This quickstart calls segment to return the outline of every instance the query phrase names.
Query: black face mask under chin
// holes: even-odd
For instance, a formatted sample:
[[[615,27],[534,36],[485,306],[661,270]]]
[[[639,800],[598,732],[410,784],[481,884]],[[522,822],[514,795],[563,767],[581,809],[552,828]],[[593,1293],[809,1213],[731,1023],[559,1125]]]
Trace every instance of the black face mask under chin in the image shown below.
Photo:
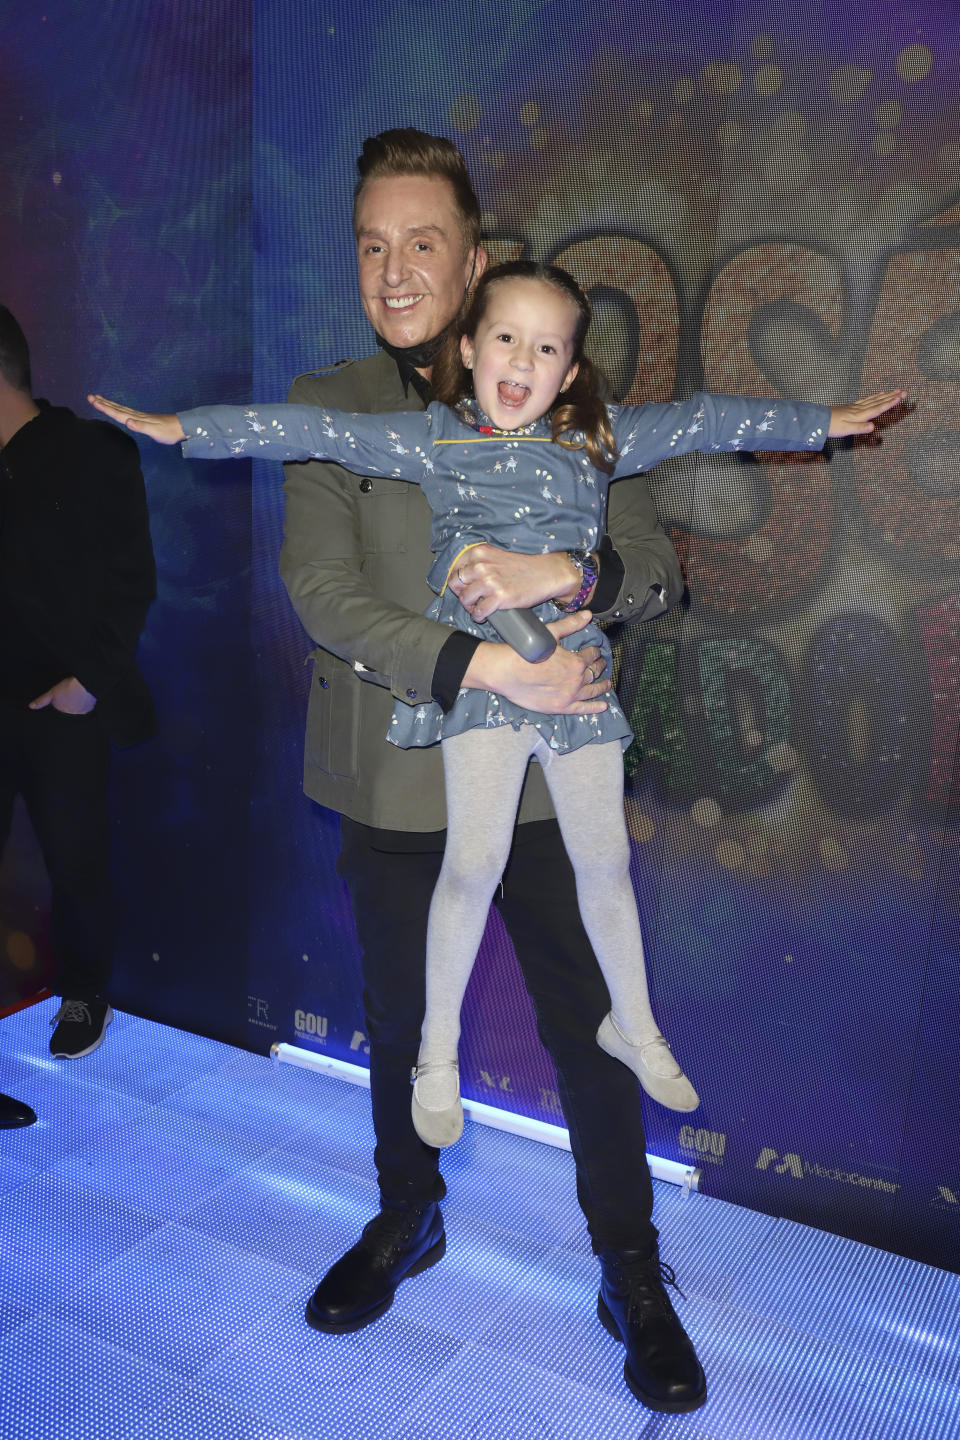
[[[415,369],[424,369],[431,366],[439,353],[444,339],[444,332],[417,345],[401,347],[392,344],[375,332],[378,345],[396,361],[404,361]]]

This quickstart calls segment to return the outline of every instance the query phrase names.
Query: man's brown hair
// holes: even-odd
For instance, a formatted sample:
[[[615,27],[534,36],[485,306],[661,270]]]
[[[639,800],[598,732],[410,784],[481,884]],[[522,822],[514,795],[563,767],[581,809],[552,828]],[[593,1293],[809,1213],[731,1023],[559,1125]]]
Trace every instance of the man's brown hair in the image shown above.
[[[356,231],[356,210],[360,195],[368,181],[404,175],[417,175],[445,179],[450,183],[460,220],[465,252],[480,244],[481,223],[480,206],[462,154],[449,139],[407,127],[387,130],[365,140],[357,165],[360,177],[354,190],[354,227]]]

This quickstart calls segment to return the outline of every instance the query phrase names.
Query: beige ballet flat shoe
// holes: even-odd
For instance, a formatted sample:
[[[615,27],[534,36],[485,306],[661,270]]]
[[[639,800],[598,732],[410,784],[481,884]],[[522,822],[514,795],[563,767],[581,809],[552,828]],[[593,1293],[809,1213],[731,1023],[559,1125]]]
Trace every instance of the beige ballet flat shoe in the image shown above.
[[[597,1043],[604,1051],[628,1066],[637,1077],[642,1087],[650,1097],[671,1110],[686,1112],[694,1111],[699,1104],[699,1097],[672,1054],[669,1044],[662,1035],[642,1044],[634,1044],[624,1032],[610,1011],[601,1023],[596,1036]]]
[[[413,1125],[420,1139],[434,1148],[443,1148],[453,1145],[462,1136],[464,1117],[460,1096],[458,1065],[457,1061],[436,1061],[419,1064],[413,1070],[414,1082],[411,1106]]]

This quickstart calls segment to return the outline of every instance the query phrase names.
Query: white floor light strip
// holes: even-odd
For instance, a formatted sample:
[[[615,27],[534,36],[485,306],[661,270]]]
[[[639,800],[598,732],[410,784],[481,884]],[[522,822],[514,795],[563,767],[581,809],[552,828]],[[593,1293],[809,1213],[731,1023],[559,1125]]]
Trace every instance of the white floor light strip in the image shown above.
[[[567,1129],[465,1098],[463,1102],[464,1109],[474,1121],[549,1144],[569,1151],[570,1145]],[[270,1049],[270,1056],[279,1063],[293,1064],[369,1088],[369,1068],[286,1043],[274,1043]],[[685,1195],[698,1189],[701,1173],[698,1167],[648,1154],[646,1158],[653,1177],[680,1186]]]

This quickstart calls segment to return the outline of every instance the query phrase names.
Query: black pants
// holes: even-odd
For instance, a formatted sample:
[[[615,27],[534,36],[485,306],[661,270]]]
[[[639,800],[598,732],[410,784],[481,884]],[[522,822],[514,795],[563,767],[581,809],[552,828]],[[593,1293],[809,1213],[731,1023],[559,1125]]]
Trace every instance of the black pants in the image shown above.
[[[538,1032],[557,1069],[558,1090],[576,1164],[577,1192],[595,1250],[650,1248],[658,1235],[651,1222],[652,1188],[645,1156],[645,1138],[638,1083],[631,1072],[596,1046],[595,1031],[609,1008],[609,994],[578,915],[573,874],[555,820],[518,825],[503,888],[496,901],[512,940],[537,1017]],[[421,1203],[442,1196],[437,1151],[423,1144],[414,1132],[410,1112],[410,1071],[416,1060],[425,1005],[426,914],[442,860],[445,831],[416,837],[375,830],[344,818],[338,870],[349,886],[362,953],[365,1009],[370,1046],[371,1094],[376,1143],[375,1160],[384,1203]]]
[[[50,879],[52,894],[52,941],[56,965],[56,989],[70,999],[89,1000],[104,994],[108,985],[113,957],[113,922],[110,879],[108,807],[109,743],[96,714],[68,715],[49,707],[34,713],[26,707],[0,702],[0,852],[7,842],[16,794],[22,795],[41,848]]]

